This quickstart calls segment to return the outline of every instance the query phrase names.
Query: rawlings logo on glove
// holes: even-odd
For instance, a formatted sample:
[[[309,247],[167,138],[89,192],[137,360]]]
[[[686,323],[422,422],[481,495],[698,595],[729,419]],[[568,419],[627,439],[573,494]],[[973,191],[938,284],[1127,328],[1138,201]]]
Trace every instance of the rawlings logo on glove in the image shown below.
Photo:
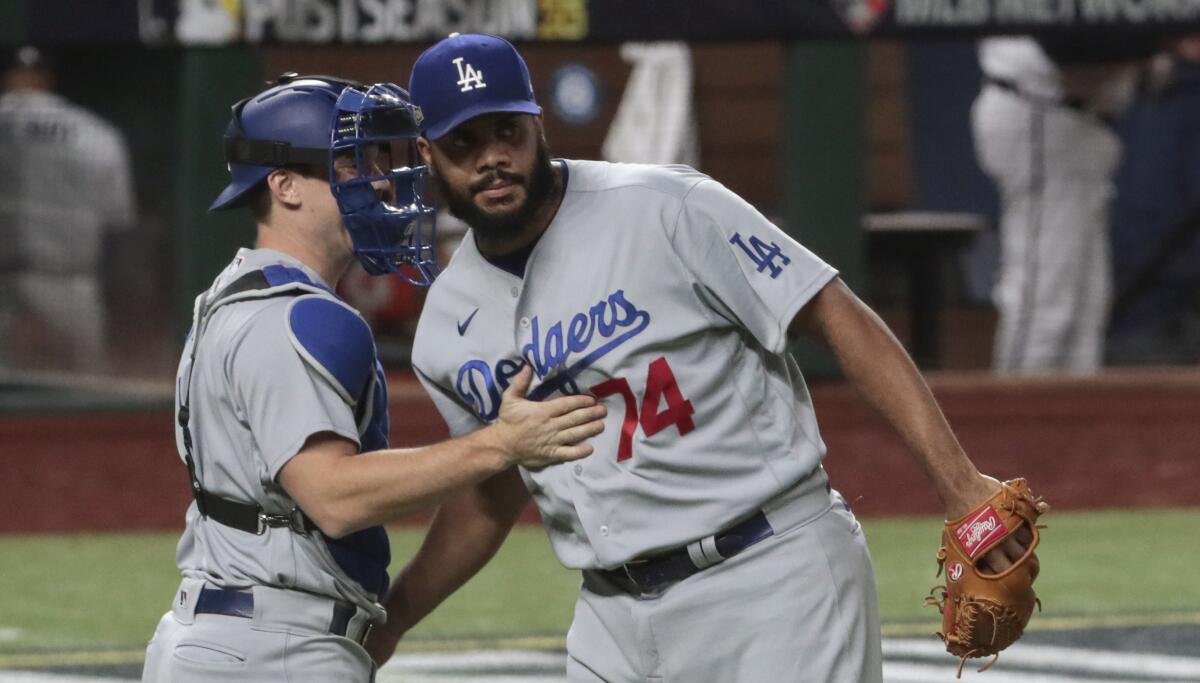
[[[970,557],[976,556],[982,548],[987,546],[998,536],[1003,536],[1007,531],[999,520],[992,508],[988,507],[976,517],[984,518],[971,520],[960,525],[955,531],[956,536]]]
[[[945,642],[948,652],[960,657],[959,676],[967,658],[992,656],[993,660],[979,670],[985,670],[995,663],[999,653],[1021,637],[1035,607],[1040,608],[1040,602],[1031,587],[1039,572],[1038,560],[1034,552],[1040,540],[1037,518],[1049,509],[1049,505],[1031,493],[1023,478],[1004,482],[998,491],[975,510],[959,519],[947,522],[943,528],[942,545],[937,554],[938,576],[946,568],[947,584],[933,587],[931,594],[940,590],[940,596],[927,597],[926,604],[938,606],[943,615],[943,632],[936,634]],[[978,566],[979,559],[1023,527],[1027,525],[1032,537],[1024,554],[1001,573],[988,573]]]

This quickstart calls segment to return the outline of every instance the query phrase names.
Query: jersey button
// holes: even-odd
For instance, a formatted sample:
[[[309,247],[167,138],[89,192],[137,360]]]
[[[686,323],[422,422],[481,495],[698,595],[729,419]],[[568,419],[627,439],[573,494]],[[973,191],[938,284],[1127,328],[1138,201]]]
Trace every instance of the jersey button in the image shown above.
[[[518,287],[515,286],[510,289],[510,293],[513,298],[517,298],[519,295],[520,291]]]
[[[526,328],[530,326],[530,319],[527,317],[523,317],[519,320],[519,324],[522,328]]]
[[[606,526],[601,526],[599,529],[601,535],[603,536],[607,536],[609,531],[608,527]]]
[[[581,475],[583,470],[582,466],[583,465],[578,464],[574,465],[573,470],[575,475]]]

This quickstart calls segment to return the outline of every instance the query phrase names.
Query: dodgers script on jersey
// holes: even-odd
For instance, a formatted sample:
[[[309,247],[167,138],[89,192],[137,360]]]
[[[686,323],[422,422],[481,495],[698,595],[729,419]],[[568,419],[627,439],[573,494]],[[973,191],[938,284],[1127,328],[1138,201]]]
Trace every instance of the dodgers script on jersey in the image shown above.
[[[688,167],[632,165],[564,160],[566,187],[560,209],[529,257],[523,279],[485,261],[469,234],[431,291],[416,334],[413,366],[456,436],[496,419],[502,391],[525,362],[536,371],[531,397],[591,391],[610,408],[604,432],[592,441],[596,452],[580,461],[522,474],[542,514],[558,559],[569,568],[605,568],[704,537],[752,513],[819,467],[825,451],[806,387],[795,362],[785,352],[787,326],[802,306],[835,277],[836,271],[769,222],[757,210],[722,185]]]

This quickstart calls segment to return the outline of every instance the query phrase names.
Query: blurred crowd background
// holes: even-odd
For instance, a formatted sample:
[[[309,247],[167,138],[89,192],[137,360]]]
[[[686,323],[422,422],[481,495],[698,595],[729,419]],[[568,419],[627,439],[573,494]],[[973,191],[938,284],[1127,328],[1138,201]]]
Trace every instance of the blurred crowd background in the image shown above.
[[[1090,373],[1128,366],[1196,366],[1200,353],[1200,32],[1144,31],[990,37],[783,39],[636,42],[529,40],[514,35],[528,61],[556,156],[694,165],[742,195],[800,241],[828,259],[881,312],[924,369],[1010,373]],[[0,119],[0,394],[19,408],[37,386],[144,387],[168,392],[195,296],[236,248],[254,239],[249,216],[208,216],[203,209],[224,181],[219,142],[230,105],[282,71],[338,74],[366,81],[406,82],[413,58],[437,36],[325,45],[283,34],[248,45],[252,2],[185,2],[179,3],[175,40],[162,38],[152,2],[135,2],[141,41],[26,41],[38,23],[37,3],[26,5],[25,31],[0,31],[4,49]],[[394,279],[356,273],[345,279],[341,293],[374,325],[385,365],[402,370],[424,294]],[[444,263],[466,230],[445,214],[438,221]],[[796,349],[814,378],[832,373],[816,349]]]

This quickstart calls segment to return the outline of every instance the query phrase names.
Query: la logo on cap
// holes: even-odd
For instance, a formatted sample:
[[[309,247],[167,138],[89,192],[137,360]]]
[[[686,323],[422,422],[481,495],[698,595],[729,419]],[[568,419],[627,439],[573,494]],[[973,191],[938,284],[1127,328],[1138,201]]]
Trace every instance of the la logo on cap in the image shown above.
[[[468,63],[464,65],[464,57],[459,57],[451,61],[455,64],[459,77],[457,83],[460,87],[461,92],[467,92],[476,88],[485,88],[486,84],[483,79],[483,72],[476,70],[473,66]]]

